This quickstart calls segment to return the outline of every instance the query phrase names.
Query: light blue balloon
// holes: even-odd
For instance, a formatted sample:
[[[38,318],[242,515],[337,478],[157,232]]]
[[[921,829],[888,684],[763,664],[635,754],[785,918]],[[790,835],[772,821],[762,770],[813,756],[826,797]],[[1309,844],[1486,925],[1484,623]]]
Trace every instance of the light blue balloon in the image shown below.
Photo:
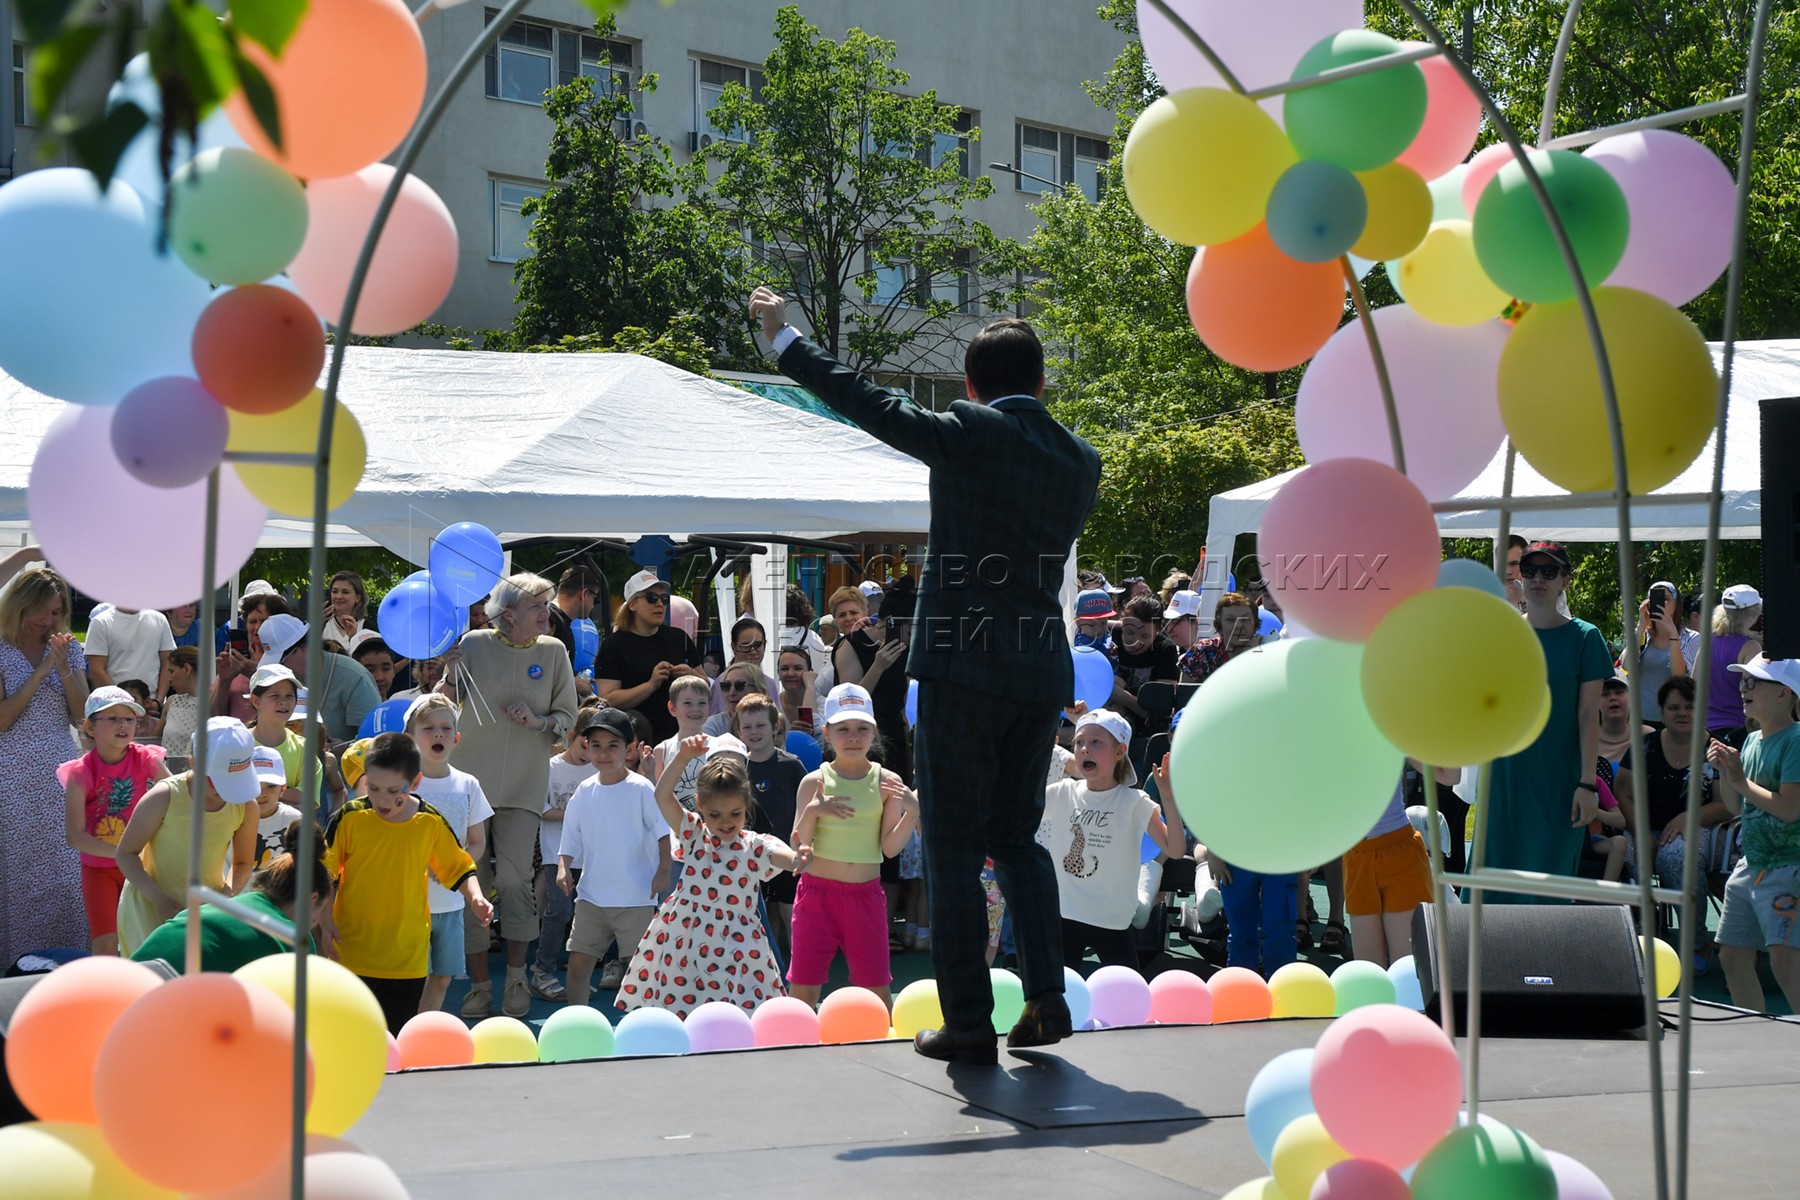
[[[160,97],[150,72],[148,54],[140,54],[132,59],[108,96],[108,108],[127,101],[135,103],[149,116],[150,122],[127,146],[115,168],[115,176],[137,192],[153,215],[162,207],[165,193],[158,160],[161,116]],[[199,123],[195,143],[191,146],[179,138],[171,167],[171,173],[201,151],[218,148],[247,148],[221,107]]]
[[[1310,1076],[1315,1052],[1311,1047],[1284,1052],[1265,1064],[1252,1080],[1245,1102],[1245,1123],[1254,1149],[1265,1165],[1271,1165],[1274,1145],[1281,1132],[1294,1120],[1315,1111],[1310,1090]]]
[[[574,670],[578,674],[592,667],[596,659],[599,642],[599,635],[596,624],[589,618],[573,618],[570,623],[574,647],[573,664]]]
[[[1445,220],[1470,220],[1470,215],[1464,208],[1462,196],[1462,185],[1468,170],[1468,163],[1458,165],[1436,179],[1428,182],[1427,187],[1433,206],[1430,221],[1434,223]]]
[[[1466,587],[1486,592],[1504,600],[1508,600],[1505,587],[1490,565],[1475,560],[1461,559],[1450,559],[1441,564],[1437,582],[1438,587]]]
[[[378,626],[382,637],[397,654],[413,660],[434,658],[446,652],[456,641],[466,626],[467,608],[449,600],[436,587],[434,578],[422,571],[409,576],[383,597],[378,612]]]
[[[1396,989],[1396,1004],[1423,1013],[1425,1005],[1413,955],[1408,955],[1394,961],[1387,969]]]
[[[1265,610],[1259,610],[1259,623],[1258,634],[1265,638],[1273,638],[1280,634],[1284,626],[1281,620]]]
[[[904,704],[904,714],[909,727],[916,726],[918,718],[919,690],[919,681],[915,679],[909,679],[906,697]]]
[[[1087,1026],[1091,1015],[1091,1002],[1088,988],[1085,979],[1073,969],[1065,966],[1065,1001],[1070,1011],[1072,1028],[1081,1030]]]
[[[33,390],[78,404],[115,406],[134,386],[151,378],[196,375],[190,348],[195,323],[212,290],[171,254],[158,254],[142,201],[128,186],[115,182],[102,196],[89,172],[71,167],[30,171],[0,188],[0,369]]]
[[[484,598],[492,591],[504,567],[504,552],[496,535],[485,527],[473,522],[463,522],[446,527],[431,543],[428,560],[434,584],[453,603],[467,606]]]
[[[620,1057],[638,1055],[684,1055],[690,1050],[688,1034],[680,1018],[666,1009],[644,1007],[630,1010],[614,1029],[614,1054]]]
[[[1085,703],[1089,712],[1105,707],[1112,694],[1115,676],[1111,660],[1101,651],[1091,646],[1072,647],[1074,678],[1074,700]]]
[[[1275,184],[1266,209],[1267,228],[1276,247],[1291,258],[1308,263],[1328,262],[1345,254],[1365,229],[1367,218],[1367,197],[1354,174],[1337,164],[1316,160],[1301,160],[1286,170]]]

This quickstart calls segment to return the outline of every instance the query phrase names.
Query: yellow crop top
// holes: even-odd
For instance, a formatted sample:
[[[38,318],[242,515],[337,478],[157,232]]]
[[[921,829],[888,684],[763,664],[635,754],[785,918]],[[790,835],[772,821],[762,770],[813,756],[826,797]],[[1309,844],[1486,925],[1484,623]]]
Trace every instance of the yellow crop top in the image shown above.
[[[815,824],[813,850],[817,857],[845,863],[878,864],[883,861],[881,819],[883,801],[880,791],[881,767],[872,764],[865,778],[852,780],[839,776],[829,763],[820,766],[824,795],[841,799],[853,806],[856,815],[848,819],[820,815]]]

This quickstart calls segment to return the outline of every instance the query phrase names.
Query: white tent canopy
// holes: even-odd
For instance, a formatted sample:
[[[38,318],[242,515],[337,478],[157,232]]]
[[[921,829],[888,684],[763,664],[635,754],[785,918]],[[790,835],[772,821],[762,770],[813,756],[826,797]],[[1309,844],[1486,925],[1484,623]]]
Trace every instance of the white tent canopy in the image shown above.
[[[447,525],[468,520],[486,525],[504,541],[536,536],[579,538],[745,533],[827,538],[864,530],[921,532],[929,526],[927,470],[860,431],[641,356],[610,354],[523,354],[351,347],[347,352],[339,397],[361,424],[369,447],[368,471],[354,496],[332,513],[329,540],[332,545],[378,545],[423,566],[431,538]],[[0,528],[15,545],[29,537],[25,487],[38,442],[63,405],[0,376]],[[309,522],[275,519],[264,532],[264,547],[309,545]]]
[[[1800,396],[1800,339],[1738,343],[1736,349],[1726,437],[1721,537],[1750,540],[1761,536],[1761,400]],[[1295,472],[1289,471],[1251,485],[1218,494],[1210,502],[1202,615],[1208,617],[1224,586],[1239,535],[1256,531],[1269,501]],[[1711,493],[1716,431],[1693,463],[1676,480],[1633,504],[1633,541],[1704,539],[1707,532],[1707,506],[1694,500],[1656,503],[1655,495],[1688,496]],[[1611,542],[1617,539],[1616,506],[1605,504],[1589,508],[1516,513],[1511,523],[1513,530],[1529,536],[1571,542]],[[1498,525],[1498,512],[1491,508],[1438,513],[1438,525],[1444,536],[1493,537]],[[1520,458],[1515,465],[1513,494],[1522,498],[1567,495]],[[1496,498],[1503,492],[1504,449],[1457,498]],[[1716,362],[1722,347],[1712,345]]]

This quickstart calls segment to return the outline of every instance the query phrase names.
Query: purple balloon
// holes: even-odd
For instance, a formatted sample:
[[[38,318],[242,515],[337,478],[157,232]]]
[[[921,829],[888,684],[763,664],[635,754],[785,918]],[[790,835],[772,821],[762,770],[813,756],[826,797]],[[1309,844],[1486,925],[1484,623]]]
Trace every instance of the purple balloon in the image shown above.
[[[755,1043],[751,1016],[736,1005],[722,1001],[709,1001],[696,1008],[685,1021],[688,1036],[690,1053],[702,1053],[753,1048]]]
[[[1584,152],[1605,168],[1625,193],[1631,226],[1623,258],[1603,282],[1649,293],[1680,307],[1708,289],[1729,264],[1736,186],[1730,171],[1712,150],[1685,136],[1662,129],[1609,138]]]
[[[227,411],[194,379],[169,375],[147,381],[128,392],[117,408],[111,427],[112,450],[126,471],[141,481],[160,488],[177,488],[201,481],[222,459],[230,432]]]
[[[1148,1024],[1151,1005],[1151,996],[1148,984],[1138,972],[1128,967],[1115,965],[1098,968],[1087,980],[1092,1019],[1108,1027]]]
[[[1173,0],[1169,7],[1205,40],[1247,91],[1288,80],[1301,57],[1320,40],[1347,29],[1361,29],[1364,24],[1363,0]],[[1220,88],[1228,86],[1184,34],[1154,7],[1139,0],[1137,13],[1143,46],[1158,79],[1168,91],[1202,86]],[[1281,122],[1281,96],[1260,102],[1275,121]]]
[[[1545,1149],[1544,1153],[1551,1166],[1558,1185],[1557,1200],[1613,1200],[1613,1195],[1597,1174],[1585,1165],[1565,1154]]]
[[[91,596],[126,608],[163,609],[185,604],[213,589],[202,582],[207,483],[169,489],[154,487],[131,476],[110,452],[112,407],[70,407],[52,423],[41,442],[29,476],[27,499],[31,526],[51,565],[77,588]],[[220,472],[214,587],[225,585],[255,550],[269,512],[228,469]]]
[[[1405,1179],[1389,1166],[1373,1160],[1353,1158],[1332,1164],[1317,1177],[1312,1187],[1309,1200],[1409,1200],[1410,1190]]]

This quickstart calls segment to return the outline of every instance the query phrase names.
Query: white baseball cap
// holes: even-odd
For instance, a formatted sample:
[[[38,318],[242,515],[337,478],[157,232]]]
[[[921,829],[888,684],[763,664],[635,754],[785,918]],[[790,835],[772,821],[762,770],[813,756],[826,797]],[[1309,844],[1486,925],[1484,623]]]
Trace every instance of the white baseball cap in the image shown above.
[[[871,580],[865,580],[859,585],[859,589],[865,597],[875,597],[883,594],[883,590],[879,584]]]
[[[629,578],[624,586],[623,593],[624,602],[628,603],[638,595],[653,588],[660,588],[667,592],[669,586],[667,582],[660,579],[655,572],[647,569],[638,572]]]
[[[706,761],[715,756],[724,753],[736,754],[748,759],[749,753],[746,745],[737,737],[728,733],[709,738],[705,756]]]
[[[130,693],[121,687],[110,685],[92,689],[85,703],[84,718],[89,720],[109,707],[122,706],[129,707],[136,715],[143,716],[145,711]]]
[[[1098,709],[1082,715],[1076,726],[1076,733],[1089,726],[1098,725],[1122,745],[1129,745],[1131,738],[1131,726],[1125,718],[1116,712],[1106,709]]]
[[[266,688],[280,682],[290,682],[295,686],[297,697],[300,689],[299,681],[292,670],[279,662],[262,664],[253,672],[250,682],[250,691]]]
[[[875,724],[871,694],[860,685],[845,683],[833,687],[826,699],[824,707],[824,720],[826,725],[849,721],[861,721],[871,724]]]
[[[207,723],[207,779],[218,794],[227,804],[250,804],[258,799],[260,787],[254,760],[257,746],[250,731],[240,720],[228,717],[211,717]]]
[[[258,631],[258,636],[266,648],[259,664],[266,667],[279,664],[282,658],[307,635],[308,626],[297,617],[289,614],[276,614],[265,619]]]
[[[1768,659],[1765,655],[1759,654],[1746,663],[1728,665],[1729,671],[1750,675],[1757,679],[1776,683],[1800,694],[1800,659]]]
[[[258,744],[253,752],[253,769],[259,783],[275,783],[285,785],[287,777],[285,765],[278,751],[271,747]]]
[[[1741,610],[1762,605],[1763,601],[1758,590],[1745,583],[1728,587],[1723,592],[1720,598],[1723,605],[1728,608]]]
[[[1167,620],[1174,620],[1186,617],[1198,617],[1202,598],[1199,592],[1191,590],[1181,590],[1172,594],[1169,607],[1165,609],[1163,616]]]

